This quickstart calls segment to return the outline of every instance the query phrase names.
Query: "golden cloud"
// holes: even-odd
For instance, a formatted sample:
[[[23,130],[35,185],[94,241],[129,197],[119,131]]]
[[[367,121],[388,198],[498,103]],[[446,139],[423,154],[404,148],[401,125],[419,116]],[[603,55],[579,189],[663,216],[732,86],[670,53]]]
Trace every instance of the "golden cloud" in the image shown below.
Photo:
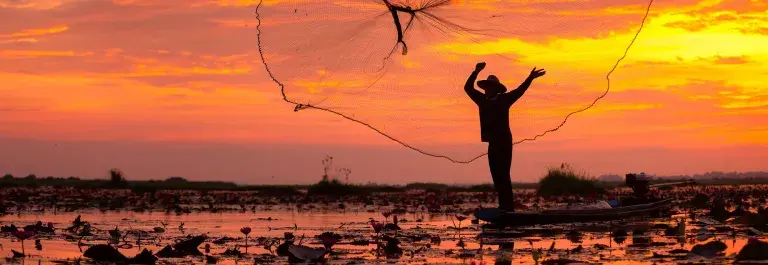
[[[38,29],[29,29],[18,32],[7,34],[0,34],[0,38],[16,38],[33,37],[46,35],[60,33],[68,30],[70,28],[67,26],[57,26],[57,27]]]
[[[93,55],[93,52],[86,52],[64,51],[48,51],[26,50],[0,50],[0,58],[11,59],[24,59],[46,57],[63,57],[86,56]]]

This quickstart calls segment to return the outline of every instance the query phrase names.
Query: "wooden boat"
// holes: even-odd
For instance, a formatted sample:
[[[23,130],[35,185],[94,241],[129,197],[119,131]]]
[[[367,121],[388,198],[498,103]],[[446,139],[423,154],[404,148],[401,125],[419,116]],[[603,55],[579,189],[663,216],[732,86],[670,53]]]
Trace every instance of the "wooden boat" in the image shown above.
[[[481,209],[475,212],[475,216],[480,220],[492,223],[497,225],[512,226],[520,226],[550,224],[571,223],[605,221],[617,220],[641,216],[648,216],[668,208],[672,205],[672,199],[665,199],[659,201],[650,203],[615,207],[609,209],[561,210],[550,210],[538,212],[508,212],[495,208],[491,208]]]
[[[503,226],[521,226],[551,224],[572,223],[606,221],[625,219],[633,217],[644,216],[649,216],[660,213],[669,208],[672,204],[672,199],[659,199],[648,195],[651,188],[658,187],[684,185],[692,185],[696,183],[692,180],[688,180],[680,182],[672,182],[650,185],[650,178],[647,178],[643,172],[639,175],[630,173],[625,176],[625,184],[633,189],[633,195],[623,203],[610,208],[590,209],[547,210],[539,212],[508,212],[495,208],[480,209],[474,213],[477,219]]]

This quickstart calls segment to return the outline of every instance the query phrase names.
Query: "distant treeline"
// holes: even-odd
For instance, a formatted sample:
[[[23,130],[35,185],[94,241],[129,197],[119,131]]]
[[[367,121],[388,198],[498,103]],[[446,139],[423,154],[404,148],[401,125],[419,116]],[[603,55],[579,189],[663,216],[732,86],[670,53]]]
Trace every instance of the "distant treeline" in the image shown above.
[[[700,180],[709,179],[768,179],[768,172],[761,171],[743,172],[722,172],[715,171],[702,174],[695,174],[691,176],[686,175],[684,176],[668,176],[665,178],[685,178],[702,179]]]
[[[410,190],[437,190],[459,192],[474,192],[493,191],[493,184],[468,185],[464,186],[435,183],[414,183],[403,185],[361,184],[346,184],[335,181],[318,183],[310,185],[239,185],[233,182],[215,181],[190,181],[180,177],[171,177],[164,180],[149,180],[143,181],[127,180],[123,178],[97,179],[83,179],[76,177],[47,177],[41,178],[34,175],[29,175],[25,177],[15,177],[7,173],[0,181],[0,188],[9,187],[27,187],[31,188],[42,187],[62,187],[94,189],[171,190],[209,190],[250,191],[263,191],[292,190],[297,192],[309,190],[323,186],[334,189],[355,187],[361,192],[404,192]],[[535,188],[536,183],[517,183],[515,188]]]
[[[343,183],[337,180],[326,180],[310,185],[239,185],[233,182],[215,181],[189,181],[181,177],[171,177],[164,180],[150,180],[144,181],[126,180],[119,171],[111,170],[110,178],[100,179],[81,179],[77,177],[51,177],[39,178],[33,174],[25,177],[17,177],[7,174],[0,180],[0,188],[15,187],[49,187],[93,189],[128,189],[138,192],[144,192],[158,190],[198,190],[255,191],[271,194],[295,194],[315,191],[319,193],[324,193],[331,190],[345,194],[365,194],[375,192],[405,192],[415,190],[455,192],[494,192],[493,184],[463,185],[456,185],[436,183],[412,183],[405,185],[359,184]],[[733,185],[756,184],[768,184],[768,173],[758,174],[754,172],[740,173],[713,173],[689,176],[656,177],[654,183],[660,183],[694,179],[700,185]],[[598,178],[600,185],[606,188],[620,187],[624,185],[623,178],[621,180],[614,178],[610,181],[602,177]],[[514,189],[537,189],[540,183],[513,183]],[[734,176],[744,176],[739,178]]]
[[[7,187],[65,187],[91,189],[121,189],[144,190],[218,190],[241,191],[285,192],[289,190],[297,192],[315,190],[324,188],[331,189],[346,189],[355,190],[351,193],[388,192],[403,192],[413,190],[426,190],[456,192],[493,192],[493,184],[463,185],[455,185],[436,183],[411,183],[406,185],[360,184],[354,184],[342,183],[337,180],[323,181],[309,185],[239,185],[233,182],[215,181],[190,181],[180,177],[171,177],[164,180],[148,180],[144,181],[126,180],[119,171],[110,171],[111,177],[103,179],[83,179],[76,177],[47,177],[41,178],[34,175],[29,175],[25,177],[15,177],[7,173],[0,181],[0,188]],[[538,183],[514,183],[515,188],[522,189],[529,189],[538,187]]]
[[[238,190],[249,191],[289,191],[298,192],[299,189],[306,188],[306,186],[282,185],[239,185],[232,182],[216,181],[189,181],[181,177],[171,177],[164,180],[128,181],[123,178],[119,179],[81,179],[77,177],[51,177],[39,178],[34,175],[29,175],[25,177],[15,177],[7,173],[0,181],[0,188],[9,187],[50,187],[92,189],[130,189],[136,191],[169,190],[227,190],[234,191]]]
[[[755,184],[763,184],[768,183],[768,172],[761,171],[741,172],[725,172],[713,171],[708,173],[689,175],[654,176],[655,179],[663,181],[665,180],[669,180],[692,179],[705,184],[744,184],[748,183]],[[624,176],[614,175],[603,175],[598,178],[598,180],[608,182],[614,182],[623,181]]]

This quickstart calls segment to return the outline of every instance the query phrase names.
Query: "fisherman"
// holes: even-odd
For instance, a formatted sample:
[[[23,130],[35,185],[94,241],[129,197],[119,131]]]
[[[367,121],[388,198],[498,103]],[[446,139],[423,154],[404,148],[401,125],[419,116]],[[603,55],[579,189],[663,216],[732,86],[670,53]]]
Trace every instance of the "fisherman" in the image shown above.
[[[479,73],[485,68],[486,63],[482,62],[477,64],[475,69],[469,77],[465,85],[465,90],[468,96],[478,105],[481,128],[481,140],[488,143],[488,161],[495,189],[498,195],[499,208],[510,212],[514,212],[514,202],[510,172],[512,156],[512,135],[509,126],[509,109],[527,90],[534,79],[545,75],[545,70],[533,68],[526,80],[517,88],[507,93],[507,89],[495,75],[489,75],[486,80],[477,81],[477,86],[483,89],[485,93],[476,90],[474,85]]]

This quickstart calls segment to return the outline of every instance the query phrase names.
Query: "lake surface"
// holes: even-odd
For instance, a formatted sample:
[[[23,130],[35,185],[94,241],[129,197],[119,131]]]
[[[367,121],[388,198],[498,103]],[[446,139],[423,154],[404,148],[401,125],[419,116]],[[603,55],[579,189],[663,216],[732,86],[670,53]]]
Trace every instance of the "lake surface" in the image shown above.
[[[335,232],[345,237],[333,246],[329,264],[370,264],[383,263],[414,264],[484,264],[493,264],[497,261],[508,259],[514,264],[534,264],[532,250],[542,248],[539,261],[565,259],[604,264],[678,264],[682,262],[727,263],[747,242],[748,235],[730,232],[722,233],[714,232],[708,236],[696,232],[702,228],[688,221],[685,238],[665,236],[664,229],[651,229],[642,236],[633,236],[631,230],[620,245],[610,232],[618,228],[645,227],[666,223],[675,226],[671,219],[641,220],[628,223],[614,222],[610,227],[605,223],[599,224],[608,231],[591,231],[585,224],[526,228],[517,231],[548,231],[559,230],[563,232],[544,236],[514,236],[510,238],[489,230],[483,233],[480,224],[470,224],[471,217],[463,221],[461,232],[453,226],[459,224],[454,214],[405,213],[398,216],[401,230],[397,231],[404,254],[395,260],[376,256],[375,233],[369,222],[371,218],[380,221],[386,221],[379,211],[367,210],[362,210],[312,211],[300,211],[287,207],[241,212],[173,214],[162,212],[140,213],[125,211],[89,211],[54,213],[49,211],[13,214],[0,217],[0,224],[23,227],[41,221],[45,223],[52,222],[56,230],[54,235],[38,235],[43,250],[36,250],[34,239],[24,241],[28,257],[23,259],[4,259],[5,264],[53,264],[82,258],[83,253],[90,245],[107,243],[109,239],[108,230],[118,228],[123,231],[135,229],[149,232],[138,243],[135,236],[128,236],[125,241],[117,244],[120,252],[129,257],[136,256],[144,247],[154,252],[189,235],[207,234],[206,244],[210,245],[210,255],[218,258],[218,264],[255,264],[254,258],[271,252],[257,242],[259,237],[281,239],[287,231],[302,239],[302,244],[313,247],[323,247],[316,236],[324,232]],[[694,245],[717,240],[724,242],[727,248],[721,256],[703,257],[692,254],[668,255],[669,251],[677,249],[691,250]],[[93,236],[79,237],[63,230],[78,216],[91,224]],[[239,230],[243,227],[250,227],[248,254],[241,257],[225,257],[218,254],[238,244],[245,253],[245,237]],[[21,242],[4,232],[0,242],[3,256],[11,257],[11,249],[21,251]],[[160,259],[160,264],[206,264],[205,257],[187,257],[182,259]],[[233,237],[234,241],[218,244],[212,242],[223,237]],[[352,245],[353,240],[369,239],[370,245]],[[288,260],[279,257],[267,263],[284,264]],[[500,244],[514,242],[513,248],[501,250]],[[164,227],[163,233],[153,232],[154,227]],[[463,248],[457,246],[460,237],[465,244]],[[573,240],[568,237],[577,234],[582,238]],[[441,238],[439,243],[431,241],[437,237]],[[394,230],[385,233],[395,235]],[[554,249],[549,250],[554,241]],[[183,222],[183,229],[178,228]]]
[[[91,264],[94,260],[84,257],[84,251],[94,246],[108,244],[130,259],[146,248],[155,254],[167,246],[204,234],[205,239],[197,248],[203,255],[187,255],[181,258],[159,258],[158,264],[284,264],[289,260],[277,248],[293,235],[293,244],[325,253],[322,234],[329,231],[338,242],[325,241],[330,248],[327,264],[537,264],[604,264],[730,264],[751,238],[766,240],[755,227],[766,231],[768,189],[767,185],[685,187],[654,191],[654,196],[674,199],[674,206],[666,218],[621,220],[610,222],[521,227],[499,231],[492,229],[482,222],[473,222],[471,212],[479,207],[492,207],[497,204],[493,193],[475,192],[456,193],[446,192],[414,191],[339,197],[308,196],[303,192],[251,191],[145,191],[42,187],[41,188],[0,188],[0,225],[23,228],[38,223],[55,228],[53,233],[39,233],[24,242],[25,258],[12,258],[12,250],[22,252],[22,244],[14,233],[0,232],[0,264]],[[531,210],[555,207],[581,198],[570,196],[540,197],[531,191],[516,191],[517,206]],[[399,229],[385,229],[377,233],[371,222],[393,223],[396,218]],[[82,234],[84,227],[67,230],[79,215],[82,224],[89,223],[91,235]],[[601,199],[609,200],[627,189],[615,189]],[[109,230],[120,229],[120,239],[111,239]],[[250,228],[247,239],[241,231],[245,227]],[[684,229],[677,229],[678,222],[684,222]],[[720,222],[711,221],[720,212]]]

